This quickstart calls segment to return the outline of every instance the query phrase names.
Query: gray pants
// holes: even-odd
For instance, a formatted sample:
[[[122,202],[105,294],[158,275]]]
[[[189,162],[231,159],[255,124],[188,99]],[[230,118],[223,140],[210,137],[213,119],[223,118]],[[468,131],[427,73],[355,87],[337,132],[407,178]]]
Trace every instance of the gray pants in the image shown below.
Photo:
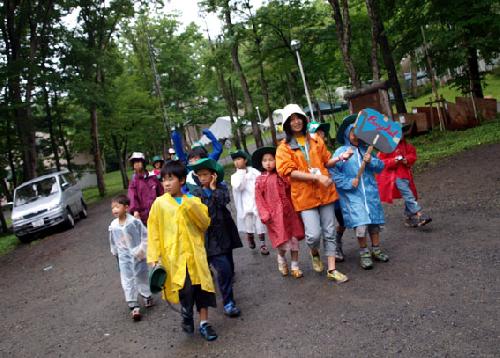
[[[335,225],[334,204],[333,203],[302,211],[301,216],[304,223],[306,242],[311,249],[319,249],[320,246],[321,234],[323,234],[323,242],[324,254],[327,256],[334,256],[336,248],[335,233]]]

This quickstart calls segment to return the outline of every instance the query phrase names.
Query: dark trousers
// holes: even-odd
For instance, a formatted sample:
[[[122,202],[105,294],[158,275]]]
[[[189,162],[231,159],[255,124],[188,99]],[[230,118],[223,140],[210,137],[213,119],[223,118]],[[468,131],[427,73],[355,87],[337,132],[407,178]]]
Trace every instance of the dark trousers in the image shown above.
[[[181,314],[183,318],[187,321],[193,320],[193,308],[195,304],[198,312],[203,308],[216,307],[216,299],[214,293],[202,290],[201,285],[193,285],[190,278],[188,271],[186,269],[186,277],[184,286],[179,292],[179,298],[181,306]]]
[[[233,265],[232,254],[224,254],[208,257],[208,261],[210,265],[214,268],[217,273],[217,278],[219,289],[222,295],[224,305],[230,302],[234,302],[233,293]]]

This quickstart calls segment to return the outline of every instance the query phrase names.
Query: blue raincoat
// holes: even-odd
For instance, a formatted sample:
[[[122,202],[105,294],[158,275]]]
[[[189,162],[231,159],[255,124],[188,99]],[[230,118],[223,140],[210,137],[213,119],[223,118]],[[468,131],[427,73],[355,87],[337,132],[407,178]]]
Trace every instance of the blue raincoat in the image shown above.
[[[369,164],[366,165],[364,173],[361,177],[357,188],[352,187],[352,181],[356,176],[360,167],[367,149],[366,144],[361,144],[357,147],[350,145],[349,134],[354,125],[350,125],[346,130],[344,134],[345,144],[337,149],[333,156],[337,157],[351,147],[354,153],[349,160],[342,162],[337,162],[335,166],[329,170],[334,181],[339,195],[342,212],[346,227],[353,228],[363,225],[372,224],[385,224],[384,214],[380,199],[377,183],[375,179],[375,174],[379,173],[383,170],[384,166],[383,162],[373,155]]]

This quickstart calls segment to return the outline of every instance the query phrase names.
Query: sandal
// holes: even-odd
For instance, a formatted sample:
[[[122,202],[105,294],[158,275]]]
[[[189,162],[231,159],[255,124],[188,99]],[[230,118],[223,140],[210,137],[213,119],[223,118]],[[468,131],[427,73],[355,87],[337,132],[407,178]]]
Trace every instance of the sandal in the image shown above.
[[[290,273],[289,272],[288,266],[286,262],[282,263],[278,263],[278,270],[281,272],[282,276],[286,276]]]
[[[264,244],[263,243],[260,247],[260,251],[261,255],[269,255],[269,251],[266,245]]]

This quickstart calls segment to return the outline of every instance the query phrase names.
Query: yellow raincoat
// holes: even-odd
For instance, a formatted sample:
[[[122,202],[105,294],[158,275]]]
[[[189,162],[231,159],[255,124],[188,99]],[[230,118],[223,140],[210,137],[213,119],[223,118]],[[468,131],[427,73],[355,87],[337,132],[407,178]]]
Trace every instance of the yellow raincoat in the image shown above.
[[[208,209],[199,198],[184,194],[180,205],[170,194],[166,193],[154,201],[149,214],[148,225],[148,239],[147,262],[151,263],[161,261],[167,272],[167,277],[163,294],[163,298],[173,303],[179,303],[178,291],[183,288],[186,276],[186,266],[193,286],[199,284],[203,290],[209,292],[215,292],[213,280],[208,264],[205,247],[205,240],[204,235],[210,223],[210,218],[208,214]]]

